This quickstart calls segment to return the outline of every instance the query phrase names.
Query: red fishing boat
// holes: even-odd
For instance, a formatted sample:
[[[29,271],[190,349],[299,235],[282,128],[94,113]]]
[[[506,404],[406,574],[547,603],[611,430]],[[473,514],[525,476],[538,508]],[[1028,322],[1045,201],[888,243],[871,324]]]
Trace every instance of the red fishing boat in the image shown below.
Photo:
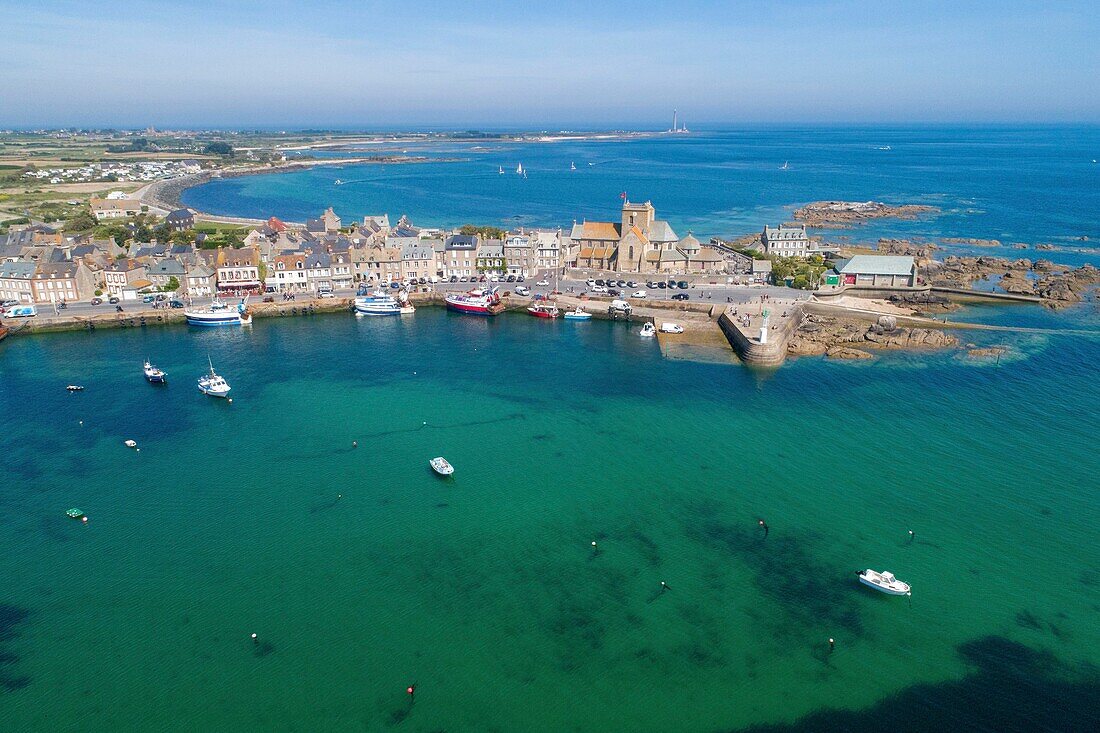
[[[555,319],[560,315],[556,304],[550,303],[535,303],[527,308],[528,313],[539,318]]]
[[[498,288],[494,287],[490,290],[477,289],[461,294],[445,294],[445,302],[448,308],[461,313],[477,315],[495,316],[505,309],[498,292]]]

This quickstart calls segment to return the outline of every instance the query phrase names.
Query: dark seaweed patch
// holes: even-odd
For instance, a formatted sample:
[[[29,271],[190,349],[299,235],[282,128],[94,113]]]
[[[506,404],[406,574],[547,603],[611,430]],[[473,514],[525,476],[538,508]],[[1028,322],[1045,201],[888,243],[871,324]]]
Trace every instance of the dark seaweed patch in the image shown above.
[[[812,538],[789,534],[772,535],[765,541],[753,522],[746,521],[743,526],[723,521],[714,507],[703,507],[689,518],[686,530],[688,536],[701,543],[727,551],[745,563],[754,572],[754,583],[759,591],[782,609],[788,623],[778,624],[787,633],[801,633],[790,628],[790,621],[805,627],[824,625],[833,628],[843,628],[854,634],[862,633],[862,621],[852,593],[850,570],[823,564],[808,551]]]
[[[961,680],[911,686],[865,709],[856,711],[825,709],[815,711],[790,724],[762,725],[741,729],[753,733],[828,733],[834,731],[859,731],[869,733],[896,733],[900,731],[996,731],[1006,733],[1038,731],[1080,731],[1100,729],[1100,673],[1092,666],[1072,667],[1044,651],[1038,651],[999,636],[987,636],[961,645],[956,649],[960,657],[977,670]]]
[[[18,636],[19,632],[19,627],[26,623],[29,616],[29,610],[12,604],[0,603],[0,645]],[[30,684],[30,678],[24,675],[15,674],[12,669],[21,659],[14,653],[4,649],[0,646],[0,688],[9,691],[14,691],[24,688]]]
[[[1022,610],[1016,614],[1015,618],[1017,625],[1027,629],[1038,630],[1042,628],[1042,622],[1034,615],[1026,610]]]

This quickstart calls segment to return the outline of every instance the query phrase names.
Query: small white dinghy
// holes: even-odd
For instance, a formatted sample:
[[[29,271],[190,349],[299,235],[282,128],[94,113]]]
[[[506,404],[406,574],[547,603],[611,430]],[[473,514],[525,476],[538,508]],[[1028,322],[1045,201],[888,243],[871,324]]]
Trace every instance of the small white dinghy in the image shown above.
[[[911,595],[911,589],[910,585],[897,579],[892,573],[887,571],[880,573],[871,569],[867,569],[863,571],[858,571],[860,583],[890,595]]]
[[[442,476],[448,476],[454,473],[454,468],[444,457],[437,457],[430,460],[430,466],[436,473]]]
[[[639,332],[640,337],[652,337],[656,335],[656,330],[654,324],[651,322],[646,322],[643,326]]]

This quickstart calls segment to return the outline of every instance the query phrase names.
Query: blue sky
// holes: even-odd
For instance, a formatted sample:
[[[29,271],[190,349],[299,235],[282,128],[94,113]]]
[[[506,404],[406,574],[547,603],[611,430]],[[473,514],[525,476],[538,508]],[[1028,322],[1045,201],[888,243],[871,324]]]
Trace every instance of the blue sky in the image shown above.
[[[1095,3],[988,1],[767,2],[570,0],[551,2],[387,2],[327,0],[300,2],[234,0],[89,2],[0,0],[0,127],[81,126],[367,127],[398,126],[551,128],[666,125],[674,106],[694,125],[754,122],[1100,122],[1100,14]]]

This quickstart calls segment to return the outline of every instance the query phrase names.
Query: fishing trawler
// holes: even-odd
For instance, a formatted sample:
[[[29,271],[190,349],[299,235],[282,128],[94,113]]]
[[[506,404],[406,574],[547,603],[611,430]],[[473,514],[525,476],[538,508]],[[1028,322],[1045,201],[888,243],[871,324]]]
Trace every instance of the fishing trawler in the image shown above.
[[[526,308],[528,313],[538,318],[551,319],[555,319],[560,315],[556,304],[550,303],[536,303]]]
[[[230,385],[226,382],[224,378],[216,374],[213,368],[212,363],[208,357],[209,367],[209,373],[203,376],[198,379],[198,388],[203,394],[214,397],[225,398],[231,389]]]
[[[504,310],[504,304],[500,301],[499,288],[495,287],[490,290],[482,289],[475,289],[463,294],[449,293],[445,295],[445,302],[448,309],[461,313],[477,315],[495,316]]]
[[[166,383],[166,375],[164,371],[154,366],[146,359],[143,366],[143,372],[147,381],[151,383]]]
[[[203,326],[250,325],[253,318],[247,309],[247,296],[233,309],[215,296],[208,307],[202,308],[193,308],[183,311],[188,325]]]

